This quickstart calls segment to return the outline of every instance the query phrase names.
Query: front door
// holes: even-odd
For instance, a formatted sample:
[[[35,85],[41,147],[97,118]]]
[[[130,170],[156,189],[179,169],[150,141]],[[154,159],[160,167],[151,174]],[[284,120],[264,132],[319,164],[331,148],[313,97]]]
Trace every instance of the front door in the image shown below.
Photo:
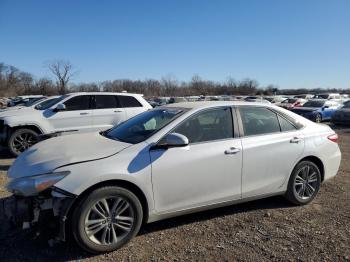
[[[173,132],[185,135],[189,140],[189,145],[181,148],[171,148],[154,150],[150,152],[152,165],[152,179],[156,210],[161,213],[169,212],[202,206],[241,198],[241,178],[242,148],[240,139],[234,137],[231,107],[220,107],[199,112],[190,117],[173,130]]]

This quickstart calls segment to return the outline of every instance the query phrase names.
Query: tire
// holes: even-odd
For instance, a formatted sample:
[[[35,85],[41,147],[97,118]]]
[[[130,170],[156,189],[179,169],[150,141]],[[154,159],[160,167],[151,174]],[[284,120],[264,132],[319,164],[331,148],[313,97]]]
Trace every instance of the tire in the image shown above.
[[[287,191],[285,196],[287,200],[296,205],[305,205],[309,203],[314,199],[318,192],[320,188],[321,182],[321,174],[319,169],[316,164],[310,161],[303,161],[298,163],[294,169],[289,179]]]
[[[322,115],[319,113],[317,113],[315,117],[315,122],[317,123],[321,123],[322,121]]]
[[[94,254],[115,251],[130,241],[138,232],[141,226],[143,217],[143,211],[142,206],[138,198],[130,191],[124,188],[113,186],[107,186],[96,189],[88,195],[80,200],[77,206],[73,212],[72,221],[72,229],[74,238],[80,247],[89,252]],[[105,204],[107,204],[109,212],[107,216],[107,210]]]
[[[14,155],[15,156],[17,156],[27,149],[33,145],[38,141],[37,139],[38,133],[35,131],[31,129],[27,128],[16,129],[11,135],[8,141],[8,147],[10,151],[10,153]]]

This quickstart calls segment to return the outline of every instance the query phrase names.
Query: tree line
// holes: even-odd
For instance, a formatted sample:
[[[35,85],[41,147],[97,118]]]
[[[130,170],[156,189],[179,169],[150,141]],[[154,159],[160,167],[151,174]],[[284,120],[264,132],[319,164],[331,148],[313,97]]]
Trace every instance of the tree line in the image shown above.
[[[90,92],[95,91],[118,92],[126,91],[132,93],[140,93],[148,97],[155,96],[180,96],[203,95],[265,95],[282,94],[289,95],[326,92],[350,93],[350,89],[343,90],[333,89],[323,89],[319,88],[313,89],[280,89],[276,86],[272,85],[261,87],[256,80],[250,79],[245,79],[238,81],[230,77],[225,82],[218,82],[205,80],[197,75],[193,76],[191,80],[187,82],[181,82],[171,77],[164,77],[160,80],[152,79],[139,80],[121,79],[110,81],[83,83],[76,84],[71,82],[71,79],[74,75],[74,68],[69,61],[56,60],[47,64],[47,67],[52,74],[53,78],[35,78],[31,73],[24,72],[13,66],[0,62],[0,97],[13,97],[19,95],[39,94],[46,95],[53,95],[64,94],[70,92]]]

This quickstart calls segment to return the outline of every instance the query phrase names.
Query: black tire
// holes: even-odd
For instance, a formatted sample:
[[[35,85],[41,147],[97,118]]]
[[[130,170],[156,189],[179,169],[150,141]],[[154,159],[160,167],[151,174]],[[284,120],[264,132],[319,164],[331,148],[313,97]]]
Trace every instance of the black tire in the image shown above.
[[[107,186],[96,189],[85,197],[81,199],[73,212],[72,221],[72,229],[74,238],[80,247],[89,252],[94,254],[110,252],[118,249],[130,241],[138,233],[142,223],[143,215],[143,211],[142,206],[138,198],[130,191],[124,188],[115,186]],[[109,212],[109,220],[98,224],[90,225],[91,231],[97,230],[97,227],[104,226],[91,236],[89,236],[86,228],[88,221],[95,221],[103,219],[103,217],[90,219],[91,214],[94,215],[101,213],[95,213],[94,208],[101,210],[98,205],[105,199],[108,203],[109,207],[114,207],[114,203],[118,202],[119,203],[117,199],[121,199],[129,204],[130,210],[129,209],[123,212],[130,212],[133,217],[133,222],[130,226],[130,230],[115,243],[97,243],[99,238],[106,240],[105,230],[109,230],[108,237],[111,242],[113,237],[112,230],[113,230],[117,240],[119,237],[116,233],[117,230],[122,231],[116,224],[121,223],[117,221],[116,209],[115,213]],[[116,223],[111,220],[114,218]],[[125,215],[119,217],[126,217]]]
[[[322,121],[322,115],[319,113],[317,113],[315,117],[315,122],[317,123],[321,123]]]
[[[291,175],[288,183],[288,187],[285,196],[287,200],[296,205],[305,205],[309,203],[314,199],[318,192],[320,188],[321,182],[321,174],[319,169],[317,165],[310,161],[302,161],[297,164],[294,169]],[[308,175],[305,175],[307,169],[309,171]],[[304,178],[305,182],[300,180],[300,178]],[[305,193],[305,197],[302,197],[304,194]],[[312,192],[312,194],[308,194]]]
[[[8,140],[8,146],[10,153],[14,155],[15,156],[17,156],[34,144],[38,141],[37,139],[38,133],[35,131],[31,129],[27,128],[22,128],[14,131],[10,136]]]

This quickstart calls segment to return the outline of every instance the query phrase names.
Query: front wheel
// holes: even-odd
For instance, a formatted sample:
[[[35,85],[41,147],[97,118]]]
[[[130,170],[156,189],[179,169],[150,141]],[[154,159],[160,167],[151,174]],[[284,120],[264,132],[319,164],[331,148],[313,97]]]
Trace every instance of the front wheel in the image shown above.
[[[91,253],[100,253],[113,251],[123,246],[135,236],[136,236],[142,223],[143,213],[142,207],[138,198],[130,191],[124,188],[113,186],[107,186],[95,190],[80,201],[73,213],[72,225],[74,238],[81,247]]]
[[[321,183],[321,174],[319,168],[313,162],[309,161],[303,161],[298,163],[294,169],[290,177],[286,194],[286,199],[294,204],[299,205],[303,205],[307,204],[312,201],[317,194],[319,190]]]
[[[17,156],[24,151],[33,145],[38,142],[37,135],[38,137],[38,133],[31,129],[26,128],[22,128],[14,131],[11,135],[8,141],[8,147],[11,153],[15,156]]]

